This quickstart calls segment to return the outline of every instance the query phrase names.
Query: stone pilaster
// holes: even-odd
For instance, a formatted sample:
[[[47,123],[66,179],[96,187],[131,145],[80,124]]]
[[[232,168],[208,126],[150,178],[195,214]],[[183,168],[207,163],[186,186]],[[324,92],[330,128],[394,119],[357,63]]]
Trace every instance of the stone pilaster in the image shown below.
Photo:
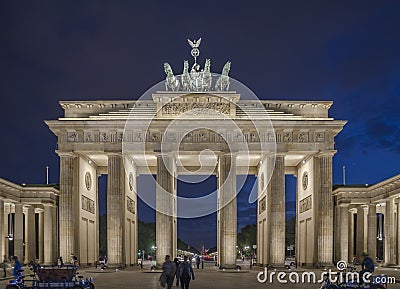
[[[33,206],[29,206],[26,211],[25,218],[25,263],[29,263],[31,261],[36,259],[35,252],[36,245],[35,218],[35,209]]]
[[[20,203],[15,203],[15,209],[14,230],[14,255],[18,257],[18,259],[22,262],[24,261],[23,256],[24,251],[23,250],[23,205]]]
[[[285,172],[284,155],[276,155],[275,160],[275,167],[270,181],[268,185],[269,187],[267,193],[267,200],[269,212],[269,236],[270,234],[269,264],[276,266],[284,266],[285,254]]]
[[[398,199],[397,202],[397,265],[399,265],[400,267],[400,199]]]
[[[64,260],[70,260],[70,254],[76,252],[75,241],[75,226],[76,224],[74,206],[73,202],[74,188],[74,155],[70,154],[65,154],[59,153],[60,157],[60,186],[59,209],[59,223],[60,245],[60,254]]]
[[[342,260],[347,262],[349,258],[349,253],[348,249],[349,243],[349,233],[348,235],[349,227],[349,218],[348,220],[349,214],[348,205],[341,205],[339,211],[340,218],[339,231],[339,240],[340,238],[339,251],[338,260]]]
[[[174,228],[174,220],[176,220],[176,216],[174,213],[174,200],[175,198],[174,193],[176,186],[176,180],[174,177],[175,165],[173,156],[169,154],[159,154],[157,157],[157,174],[156,197],[156,255],[157,265],[161,265],[164,261],[166,255],[170,255],[172,259],[176,252],[176,247],[174,247],[175,241],[177,237]]]
[[[39,253],[38,260],[39,258],[39,263],[43,263],[44,261],[44,212],[42,211],[40,212],[39,213],[39,219],[38,217],[39,225],[39,232],[38,241]],[[69,260],[69,256],[68,255],[68,259],[62,258],[65,260]],[[60,249],[62,245],[60,243]],[[63,256],[62,254],[61,256]]]
[[[317,262],[319,266],[331,265],[333,261],[333,211],[332,188],[332,162],[333,152],[320,153],[316,159],[316,163],[320,179],[317,185],[316,190],[318,203],[317,210],[317,225],[316,229],[317,237]]]
[[[394,201],[393,199],[390,199],[386,200],[386,206],[384,218],[384,223],[385,245],[385,265],[393,265],[396,263],[395,256],[395,230],[394,224],[395,226],[394,213]]]
[[[348,214],[348,256],[348,263],[352,263],[353,262],[354,252],[354,215],[352,210],[350,210]]]
[[[219,227],[217,232],[219,240],[219,263],[221,267],[228,268],[236,266],[237,218],[236,184],[236,156],[229,153],[219,155],[218,170],[218,195]]]
[[[364,214],[364,206],[361,206],[357,207],[357,222],[356,247],[356,255],[360,261],[362,257],[362,255],[365,251],[364,244],[365,233],[364,228],[364,221],[365,223]]]
[[[108,180],[107,203],[107,234],[108,256],[108,262],[113,265],[124,265],[124,238],[123,234],[124,230],[124,215],[126,207],[125,204],[125,178],[122,155],[117,154],[110,154],[108,157]]]
[[[10,209],[11,205],[9,203],[7,206],[8,207],[6,210],[6,205],[4,203],[4,219],[2,225],[3,223],[3,231],[4,237],[8,237],[8,231],[9,217]],[[3,255],[6,255],[7,257],[11,257],[9,255],[9,240],[10,239],[6,238],[4,240],[4,248]],[[5,256],[0,256],[3,257]]]
[[[6,239],[7,234],[5,232],[5,219],[4,200],[2,199],[0,199],[0,255],[1,253],[0,257],[3,258],[3,257],[6,253],[5,247],[8,239]]]
[[[51,264],[55,263],[54,249],[53,246],[54,245],[53,240],[55,236],[54,237],[53,226],[53,222],[54,218],[53,213],[52,206],[48,205],[44,205],[44,237],[43,235],[44,243],[44,263],[47,264]]]
[[[342,228],[341,219],[341,209],[339,205],[336,205],[335,207],[334,222],[334,228],[335,226],[334,235],[334,261],[335,263],[341,260],[341,226]]]
[[[53,219],[52,221],[53,227],[53,239],[53,258],[55,258],[55,262],[59,256],[59,244],[58,240],[59,232],[58,213],[57,206],[54,205],[52,206],[51,207]]]
[[[376,204],[369,204],[368,209],[368,230],[367,235],[368,233],[368,239],[367,252],[370,257],[375,261],[376,260],[376,256],[377,236],[377,223],[376,208]]]

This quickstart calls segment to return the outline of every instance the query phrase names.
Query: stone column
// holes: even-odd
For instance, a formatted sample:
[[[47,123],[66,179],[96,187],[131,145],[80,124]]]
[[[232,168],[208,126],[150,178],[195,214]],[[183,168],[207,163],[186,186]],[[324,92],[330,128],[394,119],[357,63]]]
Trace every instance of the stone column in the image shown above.
[[[25,263],[28,263],[35,260],[36,237],[35,230],[35,209],[33,206],[29,206],[26,211],[25,220]]]
[[[400,267],[400,199],[398,199],[397,206],[397,265],[399,265]]]
[[[54,217],[52,213],[52,206],[50,205],[44,205],[44,238],[43,236],[44,242],[44,263],[47,264],[51,264],[55,263],[55,257],[53,254],[53,241],[54,237],[53,226],[53,219]]]
[[[236,254],[237,232],[237,212],[236,189],[236,156],[229,153],[219,155],[218,170],[218,200],[219,222],[219,226],[217,234],[219,239],[219,246],[218,257],[220,266],[226,268],[232,268],[236,267]]]
[[[394,200],[392,199],[387,199],[386,202],[386,206],[384,218],[384,223],[385,245],[385,265],[393,265],[396,263],[395,256],[395,243],[394,210]]]
[[[60,154],[60,186],[59,209],[59,223],[60,245],[60,254],[64,260],[70,260],[70,254],[76,252],[75,241],[75,223],[76,225],[74,206],[73,202],[74,188],[74,154]]]
[[[9,214],[11,210],[11,205],[9,204],[7,205],[8,209],[6,211],[6,205],[4,205],[4,214],[3,218],[4,218],[2,225],[3,223],[3,233],[5,237],[8,237],[8,233],[9,233],[8,229],[9,221]],[[11,257],[9,255],[9,240],[10,239],[6,238],[4,240],[4,248],[3,255],[6,255],[7,257]],[[5,256],[1,256],[2,258]]]
[[[356,255],[359,260],[363,259],[362,258],[362,254],[365,252],[364,243],[364,239],[365,235],[364,228],[364,206],[360,206],[358,207],[357,208],[357,222],[356,247]]]
[[[285,167],[284,160],[285,156],[278,154],[275,159],[275,167],[270,181],[268,185],[269,187],[267,191],[267,200],[269,212],[269,234],[270,238],[269,260],[271,265],[276,266],[284,266],[285,256]]]
[[[176,216],[174,213],[174,191],[176,179],[174,177],[175,161],[173,156],[169,154],[159,154],[157,157],[157,174],[156,181],[157,179],[156,190],[156,257],[157,265],[161,265],[164,261],[166,255],[170,255],[173,260],[176,248],[174,246],[176,235],[174,228],[174,220]]]
[[[123,234],[125,225],[124,218],[126,206],[125,203],[125,175],[122,156],[118,154],[110,154],[108,157],[108,180],[107,203],[107,230],[108,262],[113,265],[124,265],[124,238]]]
[[[38,260],[39,258],[39,263],[43,263],[44,261],[44,214],[42,210],[41,212],[39,212],[39,232],[38,241],[39,253]],[[65,260],[69,260],[69,256],[68,255],[68,259],[62,258]]]
[[[53,226],[53,236],[52,240],[53,248],[53,253],[52,253],[54,261],[56,261],[59,256],[58,239],[59,234],[58,229],[59,228],[58,223],[58,215],[57,206],[52,205],[51,208],[53,218],[52,222]]]
[[[377,223],[376,208],[376,204],[369,204],[368,211],[368,230],[367,235],[368,233],[368,240],[367,251],[368,255],[374,260],[375,263],[376,257],[377,236]]]
[[[15,209],[14,230],[14,255],[17,256],[21,263],[22,261],[23,263],[23,253],[24,255],[23,246],[23,205],[20,203],[15,203]]]
[[[7,234],[6,234],[4,229],[5,227],[5,219],[4,200],[2,199],[0,199],[0,255],[2,261],[3,259],[3,255],[7,254],[6,253],[5,246],[7,243],[8,238],[7,240],[6,238]]]
[[[349,214],[348,205],[341,205],[339,211],[340,216],[339,235],[340,242],[339,247],[339,252],[340,250],[339,256],[338,254],[339,259],[347,262],[349,258],[349,253],[348,249],[349,243],[349,233],[348,235],[349,227],[349,222],[348,218]]]
[[[353,262],[354,252],[354,215],[352,211],[352,210],[348,212],[348,263],[352,263]]]
[[[332,265],[333,259],[333,211],[332,188],[332,162],[333,152],[323,152],[316,159],[317,168],[319,172],[319,181],[316,190],[318,203],[317,206],[317,225],[316,229],[317,237],[317,263],[321,266]]]
[[[341,209],[339,205],[337,203],[334,209],[334,229],[335,227],[334,234],[334,263],[335,263],[342,259],[340,258],[341,252],[341,212],[340,214]]]

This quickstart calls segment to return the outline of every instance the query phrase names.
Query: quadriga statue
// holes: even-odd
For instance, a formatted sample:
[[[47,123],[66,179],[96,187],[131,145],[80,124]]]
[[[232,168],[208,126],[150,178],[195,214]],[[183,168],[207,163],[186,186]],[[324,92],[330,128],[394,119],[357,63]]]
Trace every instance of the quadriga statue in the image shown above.
[[[169,90],[174,91],[179,91],[180,85],[180,83],[178,79],[174,75],[171,67],[168,63],[164,63],[164,70],[166,74],[165,88],[167,92]]]
[[[228,74],[229,74],[231,63],[230,61],[227,61],[223,68],[221,76],[217,79],[215,86],[215,90],[218,91],[228,91],[229,89],[230,82]]]

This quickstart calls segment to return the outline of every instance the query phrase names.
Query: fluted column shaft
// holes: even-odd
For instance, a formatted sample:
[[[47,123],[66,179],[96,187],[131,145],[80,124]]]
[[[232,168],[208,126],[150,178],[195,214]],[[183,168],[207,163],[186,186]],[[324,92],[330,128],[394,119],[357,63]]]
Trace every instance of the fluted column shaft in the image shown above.
[[[349,211],[348,214],[348,261],[350,264],[353,260],[354,254],[354,215],[352,211]]]
[[[156,256],[157,264],[159,265],[163,263],[166,255],[170,255],[172,259],[175,255],[176,248],[174,246],[176,236],[174,228],[174,220],[176,216],[174,214],[174,192],[176,179],[175,179],[173,174],[174,168],[174,158],[172,155],[164,154],[159,154],[157,157],[157,175],[156,198]]]
[[[267,200],[269,212],[270,250],[270,256],[269,260],[271,265],[280,266],[284,266],[285,254],[285,178],[284,159],[284,155],[277,155],[275,159],[275,167],[270,181],[268,185],[269,187],[267,193]]]
[[[29,263],[30,261],[35,260],[36,237],[35,226],[35,208],[31,206],[27,209],[25,220],[25,263]]]
[[[0,199],[0,252],[1,256],[0,256],[2,259],[4,254],[5,256],[6,252],[5,246],[8,245],[7,242],[6,236],[7,236],[5,228],[6,228],[5,223],[5,215],[4,204],[4,200]]]
[[[108,262],[113,265],[120,265],[124,264],[124,260],[123,256],[124,248],[123,230],[124,226],[125,194],[125,179],[122,156],[117,154],[110,154],[108,157],[108,175],[107,206],[107,244]]]
[[[356,254],[360,261],[362,257],[362,255],[365,251],[364,244],[365,233],[364,228],[364,221],[365,223],[364,214],[364,207],[360,205],[357,209],[357,225],[356,244]]]
[[[397,205],[397,265],[400,265],[400,200],[398,200]]]
[[[376,204],[369,204],[368,211],[368,233],[367,231],[368,236],[368,240],[367,251],[368,255],[375,261],[376,260],[376,256],[377,236],[377,225],[376,208]]]
[[[236,180],[236,156],[229,153],[219,155],[218,172],[218,206],[219,226],[218,230],[219,246],[219,265],[227,268],[236,266],[237,220]]]
[[[54,248],[53,244],[54,245],[53,241],[54,237],[53,226],[53,221],[55,221],[55,216],[53,216],[53,213],[52,206],[46,205],[44,205],[44,230],[43,234],[44,234],[43,238],[44,242],[44,263],[47,264],[51,264],[55,263]],[[81,238],[83,237],[82,235]]]
[[[43,263],[44,261],[44,212],[42,211],[40,212],[39,213],[39,219],[38,217],[39,225],[39,233],[38,240],[39,254],[38,259],[39,257],[39,263]],[[68,260],[70,259],[65,259]]]
[[[20,261],[23,262],[23,253],[24,255],[23,248],[23,205],[20,203],[16,203],[15,206],[15,210],[14,237],[14,255],[17,256]]]
[[[340,252],[337,259],[342,260],[347,262],[349,258],[349,253],[348,249],[349,243],[349,233],[348,235],[349,227],[349,221],[348,219],[349,215],[348,206],[340,206],[339,213],[340,218],[339,233],[339,238],[340,242],[338,246],[339,246],[339,252]]]
[[[386,202],[386,208],[384,218],[384,223],[385,245],[385,264],[388,265],[393,265],[396,263],[395,256],[395,230],[394,224],[395,226],[394,213],[394,200],[389,198]]]
[[[333,212],[332,189],[332,153],[325,153],[318,156],[317,159],[320,181],[316,188],[318,204],[317,209],[317,259],[317,263],[322,266],[325,265],[331,265],[333,260]]]
[[[73,183],[74,175],[74,155],[60,155],[60,186],[59,209],[59,218],[60,250],[60,256],[62,256],[64,260],[69,260],[70,254],[75,252],[75,223],[76,223],[74,210],[73,209],[74,181]]]

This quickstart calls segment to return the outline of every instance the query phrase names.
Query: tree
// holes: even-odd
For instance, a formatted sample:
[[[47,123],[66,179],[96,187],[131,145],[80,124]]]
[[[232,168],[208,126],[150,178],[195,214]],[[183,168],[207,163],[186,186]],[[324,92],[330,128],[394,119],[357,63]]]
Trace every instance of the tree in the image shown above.
[[[246,255],[252,255],[254,252],[253,245],[257,244],[257,228],[256,224],[251,224],[246,226],[241,229],[240,233],[237,234],[237,241],[238,251],[242,252]]]

